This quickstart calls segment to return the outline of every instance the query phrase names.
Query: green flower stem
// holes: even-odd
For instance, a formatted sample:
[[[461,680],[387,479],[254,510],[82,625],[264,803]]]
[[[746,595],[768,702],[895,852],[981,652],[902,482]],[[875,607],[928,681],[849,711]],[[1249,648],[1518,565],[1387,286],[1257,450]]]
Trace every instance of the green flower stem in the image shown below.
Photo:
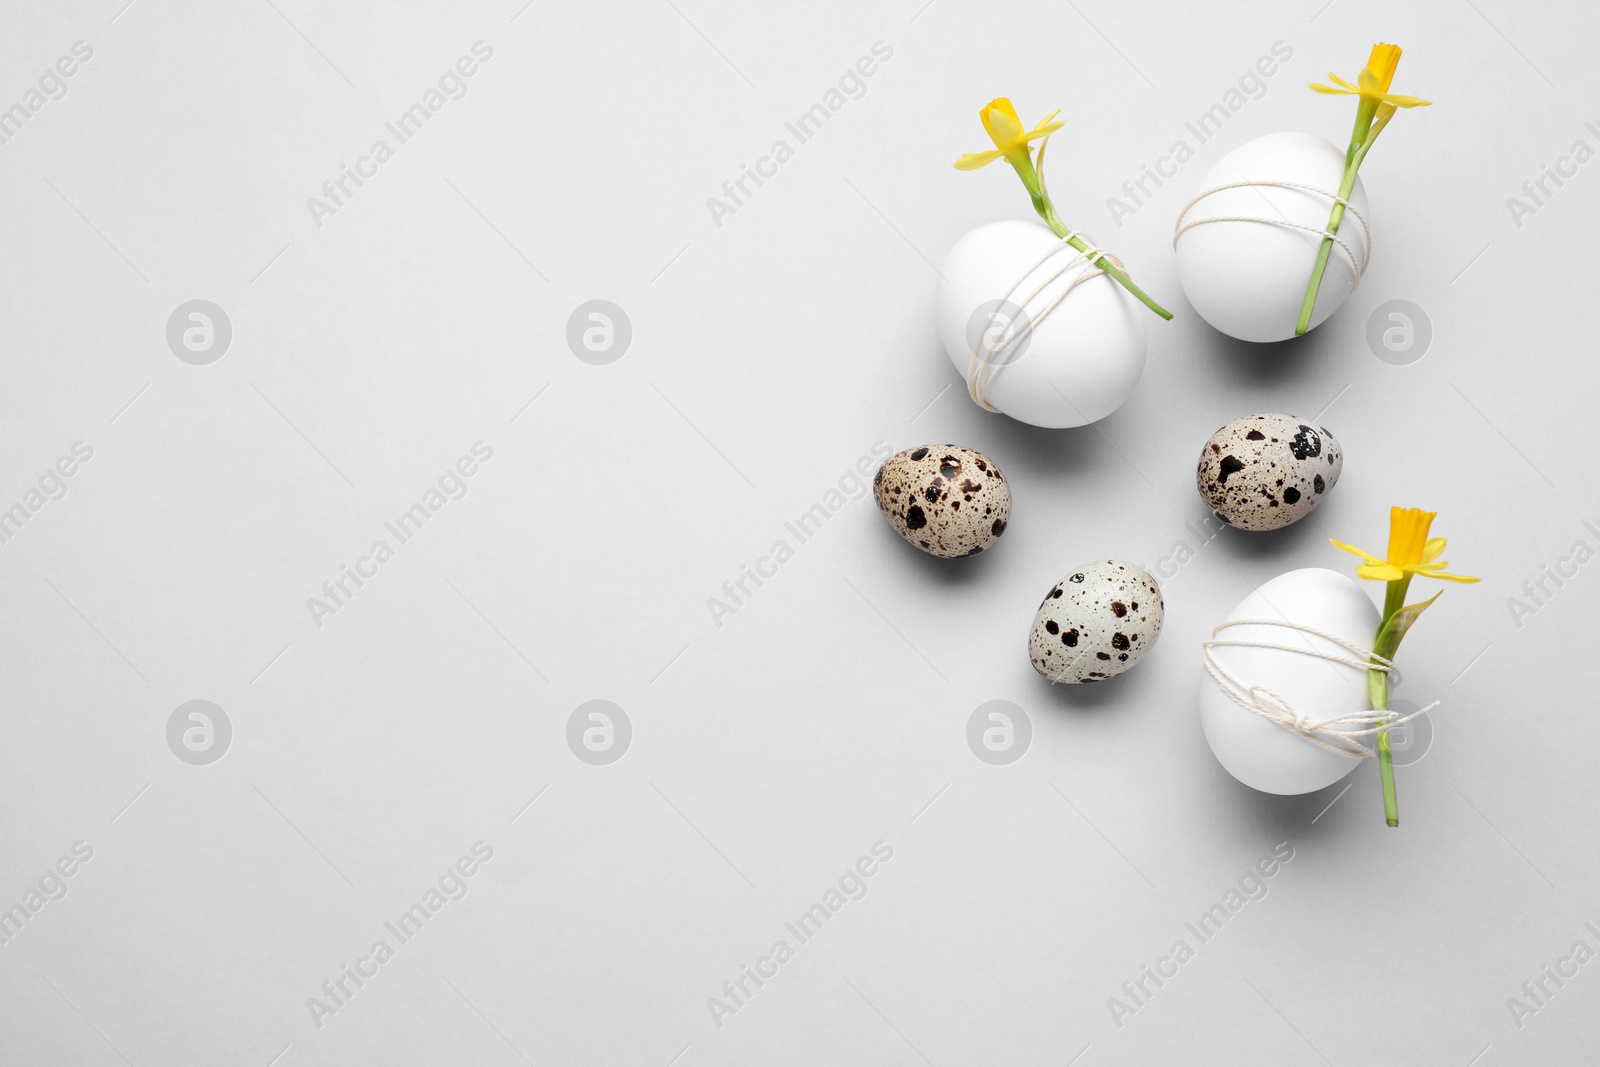
[[[1391,827],[1397,827],[1399,823],[1396,791],[1388,726],[1381,726],[1376,734],[1376,747],[1379,763],[1386,823]],[[1368,677],[1369,693],[1374,711],[1387,711],[1388,673],[1382,670],[1370,670]]]
[[[1302,336],[1308,331],[1315,304],[1334,243],[1333,236],[1323,238],[1297,321],[1295,335]],[[1347,200],[1353,190],[1361,155],[1357,155],[1355,159],[1347,165],[1338,193],[1340,200]],[[1337,234],[1345,209],[1344,203],[1334,203],[1327,226],[1328,234]]]
[[[1372,145],[1396,110],[1391,107],[1381,108],[1375,122],[1364,98],[1358,116],[1351,142],[1347,150],[1345,171],[1338,194],[1341,201],[1348,200],[1353,190],[1359,169]],[[1322,240],[1296,325],[1295,336],[1303,336],[1309,329],[1310,321],[1334,242],[1332,237],[1326,237]],[[1328,233],[1336,235],[1345,213],[1345,203],[1335,203],[1332,207],[1327,228]]]
[[[1399,826],[1397,798],[1388,725],[1379,726],[1376,736],[1376,747],[1380,769],[1386,824],[1391,827]],[[1408,573],[1401,578],[1387,583],[1383,616],[1378,633],[1383,635],[1392,616],[1402,608],[1412,575]],[[1390,673],[1386,670],[1373,669],[1368,672],[1369,697],[1374,711],[1387,711]],[[1403,630],[1388,639],[1377,642],[1380,647],[1374,648],[1374,664],[1379,663],[1378,657],[1392,660],[1403,634]]]
[[[1072,247],[1081,252],[1087,253],[1089,249],[1087,242],[1070,230],[1058,216],[1045,187],[1041,170],[1036,168],[1031,157],[1025,152],[1007,158],[1028,191],[1035,210],[1057,236],[1065,238]],[[1137,286],[1124,271],[1103,255],[1094,261],[1097,266],[1150,309],[1165,320],[1171,320],[1173,315]],[[1038,155],[1041,168],[1046,144],[1041,144]]]
[[[1160,305],[1131,280],[1129,276],[1103,255],[1095,259],[1095,264],[1150,309],[1165,320],[1172,320],[1173,314]],[[1067,239],[1069,244],[1080,252],[1088,252],[1089,246],[1085,241],[1070,230],[1059,218],[1047,198],[1034,196],[1034,207],[1050,228],[1059,236]]]
[[[1401,578],[1387,582],[1383,615],[1384,623],[1404,606],[1404,601],[1413,575],[1408,572]]]

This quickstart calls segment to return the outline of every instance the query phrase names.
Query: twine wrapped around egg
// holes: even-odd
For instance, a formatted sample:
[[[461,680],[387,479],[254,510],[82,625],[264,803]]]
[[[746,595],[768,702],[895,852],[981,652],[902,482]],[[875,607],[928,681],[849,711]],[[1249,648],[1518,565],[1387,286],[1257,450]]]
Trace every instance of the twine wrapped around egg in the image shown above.
[[[1172,242],[1175,252],[1182,234],[1193,227],[1209,223],[1228,222],[1259,223],[1298,229],[1335,242],[1344,252],[1349,260],[1356,283],[1360,281],[1370,261],[1372,243],[1371,230],[1364,215],[1348,200],[1333,192],[1305,183],[1264,179],[1250,179],[1217,185],[1194,196],[1180,211],[1177,218]],[[1348,243],[1336,233],[1326,228],[1307,225],[1281,217],[1235,214],[1213,216],[1185,221],[1188,212],[1210,196],[1230,189],[1263,187],[1297,189],[1315,194],[1343,207],[1359,221],[1364,235],[1363,256],[1359,259]]]
[[[1106,273],[1099,263],[1107,258],[1119,268],[1124,268],[1122,261],[1088,236],[1068,228],[1060,241],[1022,272],[989,312],[972,350],[965,376],[970,398],[987,411],[1000,414],[1000,410],[988,401],[988,388],[1031,335],[1036,325],[1043,322],[1066,298],[1076,286]],[[1036,286],[1020,304],[1012,304],[1012,298],[1034,273],[1063,251],[1071,252],[1063,264]],[[1076,265],[1079,272],[1036,313],[1028,314],[1028,306]],[[1008,320],[995,338],[996,320],[1008,306],[1016,306],[1020,314]],[[1082,240],[1089,246],[1081,251],[1069,243],[1075,238]],[[1020,329],[1016,328],[1017,316],[1024,320]]]
[[[1242,647],[1276,650],[1317,658],[1363,670],[1376,670],[1389,674],[1391,686],[1399,683],[1399,670],[1391,661],[1327,631],[1282,620],[1266,619],[1239,619],[1222,623],[1213,629],[1213,640],[1202,643],[1205,666],[1224,693],[1235,704],[1332,753],[1356,759],[1372,757],[1377,753],[1355,738],[1374,735],[1385,726],[1391,728],[1425,715],[1440,705],[1439,700],[1404,717],[1393,711],[1372,711],[1314,720],[1293,708],[1282,696],[1264,687],[1245,683],[1221,666],[1211,652],[1214,647]],[[1308,645],[1216,639],[1216,635],[1231,627],[1248,625],[1271,626],[1294,630],[1324,639],[1351,653],[1348,657]],[[1336,726],[1364,726],[1356,730],[1336,730]]]
[[[1179,280],[1195,312],[1220,331],[1241,340],[1264,343],[1286,340],[1299,333],[1308,280],[1316,274],[1320,280],[1305,324],[1307,330],[1326,320],[1355,290],[1371,259],[1372,218],[1364,188],[1354,175],[1345,186],[1345,154],[1324,140],[1304,133],[1283,132],[1259,137],[1234,149],[1208,171],[1175,219],[1172,240],[1177,255]],[[1321,274],[1320,248],[1325,245],[1330,254],[1327,274]],[[1331,221],[1336,214],[1357,219],[1342,229]]]
[[[1075,231],[1064,238],[1048,227],[1019,220],[1002,220],[974,227],[954,243],[943,262],[935,318],[944,353],[976,404],[1034,426],[1057,428],[1082,426],[1105,418],[1127,401],[1138,383],[1146,358],[1145,318],[1136,299],[1117,283],[1112,272],[1122,272],[1114,256]]]

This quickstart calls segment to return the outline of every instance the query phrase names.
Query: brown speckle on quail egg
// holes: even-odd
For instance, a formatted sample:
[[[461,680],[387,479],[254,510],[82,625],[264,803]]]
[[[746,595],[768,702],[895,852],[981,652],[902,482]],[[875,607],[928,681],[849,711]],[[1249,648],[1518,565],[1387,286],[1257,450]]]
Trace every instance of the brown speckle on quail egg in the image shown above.
[[[968,556],[983,551],[998,540],[1009,521],[1010,487],[996,464],[983,454],[961,446],[936,445],[904,450],[884,460],[873,481],[876,502],[891,524],[909,543],[932,555],[945,558]]]
[[[1208,507],[1222,520],[1240,529],[1254,531],[1274,530],[1290,525],[1310,513],[1336,484],[1342,468],[1342,450],[1331,432],[1294,417],[1280,414],[1258,414],[1237,419],[1215,432],[1203,449],[1197,468],[1197,486]]]
[[[1081,684],[1101,681],[1131,669],[1157,641],[1164,619],[1164,605],[1157,583],[1149,574],[1132,564],[1113,560],[1098,560],[1069,573],[1046,594],[1035,616],[1029,640],[1030,660],[1037,671],[1053,683]]]

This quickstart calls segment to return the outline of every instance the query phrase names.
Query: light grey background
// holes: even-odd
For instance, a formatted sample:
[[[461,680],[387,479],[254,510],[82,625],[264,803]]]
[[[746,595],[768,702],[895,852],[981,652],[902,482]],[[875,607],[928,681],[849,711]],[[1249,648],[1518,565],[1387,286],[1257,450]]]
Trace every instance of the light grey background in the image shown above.
[[[999,2],[314,4],[300,0],[6,5],[0,106],[10,106],[81,39],[94,54],[0,151],[4,379],[0,394],[0,507],[16,503],[79,440],[94,454],[1,550],[0,909],[18,903],[79,840],[94,853],[0,950],[0,1062],[19,1065],[604,1064],[1570,1064],[1600,1053],[1600,962],[1589,962],[1519,1027],[1506,1002],[1600,925],[1593,655],[1600,562],[1533,602],[1521,590],[1600,527],[1591,438],[1599,162],[1589,162],[1519,225],[1506,203],[1581,140],[1600,149],[1593,5],[1338,0],[1227,5]],[[1455,566],[1485,582],[1449,590],[1404,648],[1408,698],[1443,701],[1428,758],[1400,772],[1401,829],[1383,827],[1374,767],[1310,797],[1270,798],[1237,785],[1209,755],[1194,712],[1202,636],[1258,583],[1296,566],[1350,566],[1326,537],[1382,547],[1389,504],[1435,508]],[[1036,431],[970,405],[932,331],[936,265],[961,232],[1028,209],[1010,173],[953,171],[955,156],[987,147],[976,109],[1003,93],[1031,120],[1062,107],[1049,178],[1063,216],[1114,249],[1178,317],[1151,326],[1149,367],[1131,402],[1092,429]],[[1354,106],[1304,89],[1331,69],[1351,79],[1380,38],[1406,47],[1395,88],[1439,103],[1398,117],[1362,171],[1376,217],[1373,268],[1341,312],[1306,340],[1266,348],[1229,342],[1187,310],[1168,243],[1175,211],[1228,149],[1269,131],[1306,130],[1343,145]],[[1014,482],[1013,524],[994,552],[954,565],[916,556],[858,494],[803,545],[785,530],[881,442],[889,448],[958,441],[995,457]],[[1257,410],[1323,417],[1348,454],[1342,481],[1322,509],[1286,533],[1198,542],[1193,458],[1216,426]],[[1166,632],[1131,675],[1084,692],[1050,688],[1029,667],[1024,640],[1037,599],[1067,569],[1101,555],[1157,566],[1184,541],[1195,555],[1164,577]],[[1151,201],[1117,227],[1105,204],[1281,40],[1294,54]],[[320,228],[306,205],[480,39],[493,57]],[[306,1005],[479,840],[494,856],[320,1028]],[[306,606],[480,440],[494,453],[440,512],[319,628]],[[1390,299],[1418,304],[1434,330],[1424,359],[1394,367],[1368,349],[1368,317]],[[633,341],[609,366],[580,361],[564,340],[573,309],[599,298],[625,309]],[[216,302],[233,326],[223,358],[195,367],[167,348],[168,316],[194,298]],[[968,716],[991,699],[1024,708],[1033,738],[1021,760],[991,766],[967,748]],[[168,749],[167,719],[188,700],[214,701],[233,727],[223,759],[193,766]],[[591,699],[622,707],[633,733],[622,759],[592,766],[567,747],[568,717]],[[784,930],[880,840],[893,858],[804,946]],[[1280,841],[1295,855],[1210,943],[1185,930]],[[880,40],[893,57],[804,145],[785,129]],[[1197,954],[1119,1028],[1107,1001],[1182,938]],[[706,1002],[783,937],[796,955],[718,1027]],[[706,202],[782,138],[795,156],[719,226]],[[706,603],[782,538],[795,554],[718,628]]]

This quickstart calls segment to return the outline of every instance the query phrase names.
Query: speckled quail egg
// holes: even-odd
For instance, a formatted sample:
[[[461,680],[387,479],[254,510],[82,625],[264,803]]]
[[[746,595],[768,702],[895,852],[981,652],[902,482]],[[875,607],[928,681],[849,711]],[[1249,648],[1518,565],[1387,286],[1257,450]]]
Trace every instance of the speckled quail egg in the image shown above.
[[[1214,433],[1202,451],[1197,470],[1197,486],[1208,507],[1222,520],[1242,530],[1263,531],[1286,527],[1310,513],[1336,484],[1342,468],[1342,450],[1332,434],[1301,419],[1281,414],[1259,414],[1236,419]]]
[[[997,465],[987,457],[969,448],[951,445],[936,445],[904,450],[884,460],[874,479],[875,500],[893,527],[910,543],[933,556],[952,558],[974,555],[993,545],[1003,533],[1010,515],[1010,487]]]
[[[1133,668],[1155,643],[1163,625],[1164,605],[1156,580],[1134,564],[1111,560],[1098,560],[1069,573],[1048,592],[1036,613],[1029,639],[1030,658],[1035,669],[1053,683],[1091,683],[1112,677]]]

